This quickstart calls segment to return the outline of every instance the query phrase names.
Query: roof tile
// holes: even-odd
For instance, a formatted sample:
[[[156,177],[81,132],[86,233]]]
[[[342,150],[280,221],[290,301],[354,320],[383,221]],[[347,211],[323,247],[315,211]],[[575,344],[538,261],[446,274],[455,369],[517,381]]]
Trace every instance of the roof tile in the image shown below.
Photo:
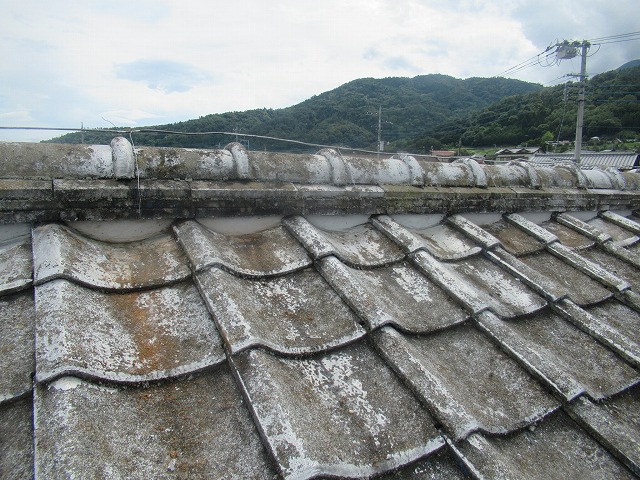
[[[487,338],[472,326],[464,324],[432,335],[416,337],[404,335],[389,327],[377,331],[374,337],[377,347],[383,356],[413,388],[455,439],[460,439],[475,431],[504,434],[531,424],[559,407],[559,403],[543,390],[537,382]]]
[[[0,297],[0,373],[0,404],[5,401],[14,399],[29,393],[32,388],[32,381],[31,377],[35,369],[33,340],[34,334],[35,314],[32,288],[12,295]]]
[[[283,276],[260,279],[244,279],[214,267],[197,274],[197,284],[215,319],[231,353],[236,353],[251,346],[263,346],[283,354],[306,354],[335,347],[352,341],[364,335],[364,330],[358,323],[358,319],[318,273],[312,267]]]
[[[315,260],[330,255],[334,255],[339,258],[345,263],[353,266],[369,268],[389,264],[400,260],[405,257],[400,248],[374,227],[371,223],[355,226],[346,230],[321,230],[315,227],[303,217],[296,217],[285,220],[285,224],[306,248]]]
[[[33,468],[33,429],[32,420],[33,416],[31,396],[0,407],[0,475],[5,479],[25,480],[32,479],[34,475]]]
[[[506,321],[502,321],[487,312],[480,315],[479,322],[481,329],[491,336],[516,358],[533,374],[544,381],[560,395],[569,401],[585,392],[597,400],[617,393],[640,381],[639,373],[607,348],[585,333],[552,312],[544,311],[529,318]],[[589,359],[590,368],[584,368],[585,357]]]
[[[187,279],[191,273],[187,265],[186,258],[177,244],[170,235],[156,236],[143,241],[120,244],[106,243],[83,236],[60,224],[47,224],[33,230],[34,281],[39,284],[55,278],[67,278],[88,286],[111,290],[129,290],[159,286]]]
[[[621,395],[599,403],[595,403],[586,398],[582,397],[576,402],[567,407],[569,414],[592,435],[601,443],[609,449],[637,475],[640,476],[640,441],[638,437],[638,432],[640,428],[640,389],[636,387]]]
[[[562,479],[570,472],[571,477],[589,479],[604,479],[608,478],[627,479],[633,478],[632,474],[609,453],[562,412],[558,412],[548,420],[535,427],[507,437],[490,437],[480,434],[473,434],[460,445],[460,451],[466,459],[483,478],[519,479],[529,478]]]
[[[5,295],[31,286],[32,282],[32,272],[33,268],[32,251],[30,238],[23,237],[4,245],[0,245],[0,295]]]
[[[239,235],[228,235],[215,232],[205,227],[197,221],[189,220],[174,226],[178,240],[186,252],[195,271],[200,271],[211,266],[219,266],[242,275],[256,277],[281,274],[307,267],[312,263],[306,252],[294,238],[281,225],[261,231]]]
[[[315,475],[331,475],[353,477],[371,475],[402,466],[440,448],[444,443],[433,425],[433,420],[385,364],[362,342],[334,352],[306,359],[282,359],[260,350],[250,350],[242,353],[234,360],[261,429],[285,479],[308,478]]]
[[[36,352],[38,381],[46,381],[64,375],[79,375],[120,382],[139,382],[169,377],[199,370],[224,361],[224,356],[219,335],[198,292],[190,281],[157,289],[126,293],[106,293],[86,288],[65,280],[58,279],[36,287]]]
[[[482,226],[483,229],[497,238],[508,252],[518,257],[538,252],[544,249],[544,244],[515,226],[503,220]]]
[[[317,264],[320,272],[359,316],[365,320],[370,330],[388,323],[394,325],[403,330],[418,333],[423,333],[444,328],[468,319],[468,314],[441,290],[407,262],[403,262],[377,269],[361,270],[348,267],[334,257],[326,257]]]
[[[571,299],[579,305],[585,305],[597,303],[610,297],[612,293],[590,277],[574,268],[552,254],[545,252],[541,252],[536,254],[519,258],[526,264],[543,275],[550,278],[554,282],[561,287],[565,289]]]
[[[41,478],[59,478],[67,476],[82,478],[129,478],[136,479],[181,477],[186,478],[241,478],[272,479],[275,473],[227,366],[222,366],[188,378],[150,385],[144,388],[117,388],[91,383],[72,377],[63,377],[50,384],[37,387],[35,391],[36,471]]]

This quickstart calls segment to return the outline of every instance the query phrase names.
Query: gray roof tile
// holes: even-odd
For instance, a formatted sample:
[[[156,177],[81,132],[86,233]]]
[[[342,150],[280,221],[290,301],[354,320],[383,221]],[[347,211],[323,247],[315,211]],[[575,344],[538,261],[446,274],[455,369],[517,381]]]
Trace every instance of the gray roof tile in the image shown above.
[[[18,480],[30,480],[34,477],[33,464],[33,413],[32,408],[33,404],[31,396],[23,399],[0,407],[0,476],[7,479]]]
[[[541,252],[536,254],[520,258],[525,264],[547,277],[552,279],[554,283],[564,288],[572,300],[580,305],[594,304],[602,301],[612,296],[612,293],[599,283],[551,254],[546,252]]]
[[[169,235],[157,236],[143,241],[123,244],[113,244],[99,241],[83,236],[60,224],[48,224],[36,228],[33,233],[34,279],[35,283],[42,283],[55,278],[66,278],[91,287],[113,290],[129,290],[159,286],[183,280],[191,275],[185,258],[178,245]]]
[[[503,220],[487,225],[483,225],[483,229],[490,233],[497,238],[508,252],[516,256],[527,255],[538,252],[544,249],[543,243],[519,229],[515,226],[510,224]]]
[[[307,359],[282,359],[260,350],[251,350],[242,353],[234,360],[259,424],[284,478],[308,478],[315,475],[366,476],[402,466],[434,451],[443,445],[443,441],[433,425],[433,420],[411,393],[405,389],[393,373],[365,344],[359,343],[334,352]]]
[[[544,381],[557,393],[569,401],[585,392],[593,398],[598,400],[622,391],[640,380],[640,374],[626,362],[586,333],[552,312],[544,311],[531,317],[515,320],[503,321],[487,312],[480,315],[479,326],[523,364],[532,373]],[[589,368],[584,368],[585,357],[589,360]]]
[[[463,442],[459,449],[466,459],[483,478],[520,479],[525,478],[564,479],[569,475],[574,478],[595,479],[602,480],[612,478],[621,479],[634,478],[632,474],[608,452],[562,412],[558,412],[549,419],[532,428],[507,437],[490,437],[480,434],[473,434]]]
[[[418,333],[423,333],[447,327],[468,319],[468,314],[439,288],[406,261],[387,267],[365,270],[354,269],[342,264],[336,257],[327,257],[318,262],[320,272],[358,315],[366,321],[368,328],[372,330],[384,324],[392,324],[403,330]]]
[[[452,437],[460,440],[476,430],[496,434],[504,434],[535,422],[561,405],[542,389],[541,385],[481,333],[470,325],[461,325],[432,335],[415,337],[404,335],[389,327],[377,331],[374,337],[376,345],[383,356],[413,388]]]
[[[29,394],[32,388],[32,381],[31,376],[35,369],[33,340],[34,336],[35,313],[32,288],[16,294],[0,297],[0,373],[0,403],[17,398],[25,394]]]
[[[174,376],[199,370],[221,362],[225,359],[218,333],[197,290],[190,281],[161,288],[127,293],[107,293],[85,288],[61,278],[36,287],[36,343],[37,377],[39,381],[46,381],[63,375],[76,375],[121,382],[139,382]]]
[[[478,253],[479,248],[467,237],[448,225],[441,224],[427,229],[414,231],[415,234],[422,238],[428,250],[439,259],[445,261],[449,261],[467,257]]]
[[[630,240],[637,243],[637,238],[634,232],[626,229],[604,218],[596,217],[588,222],[588,224],[597,229],[608,234],[617,242],[626,242]]]
[[[601,443],[609,449],[637,475],[640,476],[640,439],[637,434],[640,429],[640,389],[636,387],[619,396],[597,403],[593,402],[586,398],[582,397],[567,407],[569,414]]]
[[[293,217],[285,221],[285,225],[300,241],[311,254],[315,260],[330,255],[336,256],[345,263],[353,266],[370,268],[389,264],[400,260],[405,257],[400,248],[374,227],[371,223],[355,226],[346,230],[321,230],[315,227],[303,217]]]
[[[198,222],[191,220],[173,226],[178,240],[186,252],[193,268],[197,271],[214,266],[222,267],[241,275],[256,277],[282,274],[310,266],[311,261],[306,251],[281,225],[261,231],[240,235],[225,235],[208,229]]]
[[[595,241],[565,226],[560,223],[551,221],[552,222],[547,222],[542,225],[548,231],[556,236],[562,244],[571,249],[582,249],[592,247],[595,243]]]
[[[451,480],[462,480],[469,477],[466,471],[462,469],[457,460],[448,448],[442,448],[425,459],[413,463],[408,466],[384,475],[375,478],[379,480],[432,480],[436,479]]]
[[[26,238],[22,237],[6,243],[4,245],[0,244],[0,295],[4,295],[29,287],[32,283],[32,277],[33,264],[30,238]]]
[[[490,299],[491,309],[501,317],[515,317],[530,314],[546,306],[547,302],[541,297],[532,291],[521,282],[488,260],[477,254],[476,256],[450,264],[453,270],[473,284],[474,290],[484,292]]]
[[[284,354],[307,354],[345,344],[363,336],[365,331],[358,323],[358,319],[313,267],[284,276],[259,279],[244,279],[214,267],[197,274],[197,284],[231,352],[235,353],[252,346],[262,346]]]
[[[258,434],[227,366],[222,366],[194,376],[139,388],[119,388],[87,382],[74,377],[63,377],[49,384],[37,387],[35,391],[34,421],[36,434],[35,451],[35,471],[39,478],[133,478],[137,479],[160,478],[238,478],[273,479],[274,472],[260,441]]]

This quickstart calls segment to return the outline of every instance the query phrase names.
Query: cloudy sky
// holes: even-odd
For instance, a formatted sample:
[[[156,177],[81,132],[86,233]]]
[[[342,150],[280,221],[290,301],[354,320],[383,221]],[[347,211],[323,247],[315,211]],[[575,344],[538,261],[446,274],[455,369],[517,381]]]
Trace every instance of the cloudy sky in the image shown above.
[[[205,114],[261,108],[283,108],[358,78],[447,74],[458,78],[495,76],[538,55],[560,39],[588,40],[640,31],[636,0],[192,0],[0,0],[0,126],[101,127],[155,125],[196,118]],[[592,48],[587,71],[593,75],[640,57],[640,40],[610,43]],[[580,71],[579,57],[552,65],[546,60],[508,76],[543,84],[558,83],[563,75]],[[37,141],[61,134],[54,132],[0,130],[0,140]]]

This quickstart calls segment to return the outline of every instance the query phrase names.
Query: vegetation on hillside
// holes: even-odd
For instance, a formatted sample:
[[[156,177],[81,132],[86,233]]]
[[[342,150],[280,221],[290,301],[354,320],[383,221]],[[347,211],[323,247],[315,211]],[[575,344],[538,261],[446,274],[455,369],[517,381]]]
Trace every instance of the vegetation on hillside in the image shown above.
[[[424,153],[432,149],[505,145],[548,145],[552,142],[574,139],[579,84],[575,82],[544,88],[539,85],[505,78],[471,78],[462,80],[443,75],[425,75],[412,78],[359,79],[290,107],[282,109],[263,109],[207,115],[193,120],[148,128],[185,132],[236,132],[270,137],[291,139],[315,144],[343,146],[377,150],[378,112],[382,110],[381,137],[386,144],[385,150]],[[603,148],[614,143],[637,140],[640,136],[640,66],[631,66],[595,76],[587,82],[584,139],[587,144],[593,136],[592,146]],[[179,135],[164,133],[135,133],[136,145],[214,148],[235,140],[248,141],[249,149],[288,150],[314,150],[306,146],[240,135]],[[65,135],[50,141],[61,143],[108,143],[114,134],[86,131]]]

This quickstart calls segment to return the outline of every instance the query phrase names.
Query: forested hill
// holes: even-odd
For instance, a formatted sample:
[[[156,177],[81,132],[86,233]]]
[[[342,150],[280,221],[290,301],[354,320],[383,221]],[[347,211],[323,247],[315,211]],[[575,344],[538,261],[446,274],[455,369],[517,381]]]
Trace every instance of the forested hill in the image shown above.
[[[410,149],[417,150],[434,144],[477,146],[530,144],[528,145],[544,145],[545,141],[562,140],[574,140],[579,83],[574,82],[545,88],[530,93],[508,97],[488,107],[469,115],[455,115],[435,128],[410,142]],[[640,66],[633,66],[633,61],[618,69],[597,75],[587,81],[586,88],[583,139],[598,138],[621,141],[640,138]]]
[[[462,118],[510,96],[541,90],[540,85],[504,78],[479,78],[457,79],[449,76],[433,74],[411,78],[359,79],[313,97],[299,104],[283,109],[263,109],[207,115],[196,119],[168,125],[149,126],[155,129],[190,132],[226,131],[290,139],[311,143],[375,149],[378,131],[378,113],[381,106],[382,139],[389,144],[387,150],[407,148],[417,138],[423,138],[453,118]],[[205,135],[196,136],[150,133],[135,133],[136,145],[213,148],[234,140],[236,136]],[[113,134],[86,131],[82,134],[74,133],[55,138],[51,142],[66,143],[109,143]],[[291,144],[247,137],[251,149],[290,150],[301,148]]]

